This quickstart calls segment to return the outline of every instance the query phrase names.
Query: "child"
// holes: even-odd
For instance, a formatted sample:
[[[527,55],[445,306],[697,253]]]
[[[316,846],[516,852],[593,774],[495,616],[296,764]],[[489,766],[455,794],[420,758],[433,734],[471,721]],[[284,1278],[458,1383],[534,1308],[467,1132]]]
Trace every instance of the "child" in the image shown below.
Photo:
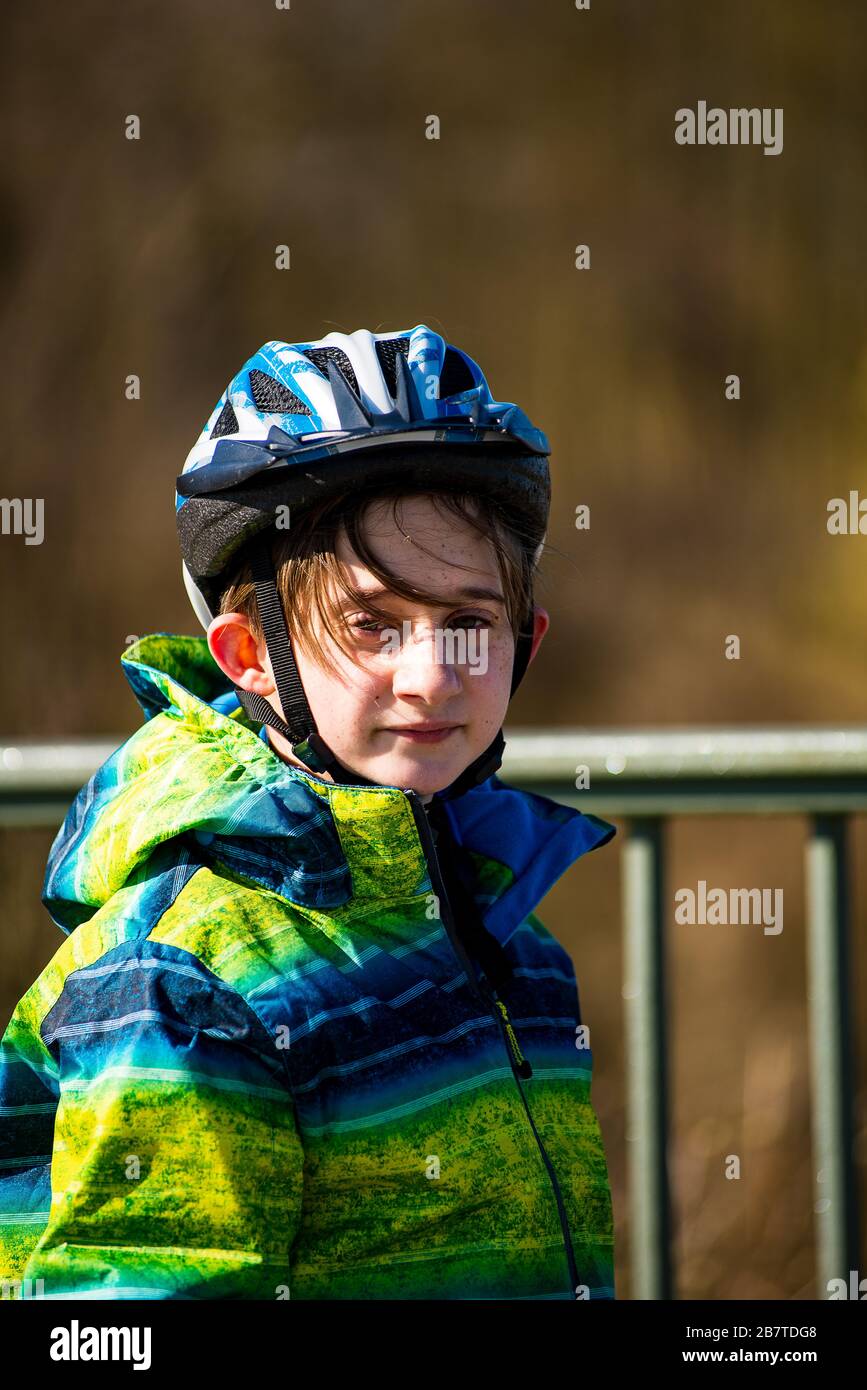
[[[516,406],[493,401],[479,366],[422,324],[402,335],[333,334],[314,344],[267,343],[232,380],[187,459],[175,496],[185,584],[207,638],[157,634],[138,640],[121,659],[146,721],[82,788],[51,848],[42,901],[68,938],[16,1009],[0,1046],[0,1277],[44,1298],[390,1299],[614,1299],[613,1232],[605,1153],[590,1097],[591,1063],[571,959],[533,913],[539,901],[576,858],[612,838],[614,826],[498,780],[507,704],[549,625],[532,594],[549,508],[548,442]]]

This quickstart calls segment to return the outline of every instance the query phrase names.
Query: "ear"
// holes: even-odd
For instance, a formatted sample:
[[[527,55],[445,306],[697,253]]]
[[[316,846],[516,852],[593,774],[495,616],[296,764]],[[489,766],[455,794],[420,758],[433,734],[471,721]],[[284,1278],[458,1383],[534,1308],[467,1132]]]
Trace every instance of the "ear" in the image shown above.
[[[207,639],[210,652],[217,664],[233,683],[243,689],[267,696],[275,691],[275,683],[264,664],[265,644],[256,642],[245,615],[237,613],[219,614],[210,624],[207,631]]]
[[[537,605],[533,608],[533,635],[528,664],[534,659],[543,638],[550,624],[549,615],[545,609]]]

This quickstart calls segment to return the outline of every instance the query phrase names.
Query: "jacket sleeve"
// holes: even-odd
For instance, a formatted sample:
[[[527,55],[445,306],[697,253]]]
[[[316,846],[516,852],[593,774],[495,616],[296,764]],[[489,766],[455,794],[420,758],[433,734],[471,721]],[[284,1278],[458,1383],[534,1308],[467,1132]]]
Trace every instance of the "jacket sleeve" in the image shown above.
[[[42,1026],[42,1039],[58,1063],[59,1099],[54,1126],[49,1220],[23,1272],[32,1281],[42,1280],[43,1297],[118,1299],[277,1299],[289,1297],[290,1252],[301,1214],[303,1157],[287,1070],[276,1042],[243,997],[190,954],[165,944],[138,940],[116,947],[94,965],[73,972]]]

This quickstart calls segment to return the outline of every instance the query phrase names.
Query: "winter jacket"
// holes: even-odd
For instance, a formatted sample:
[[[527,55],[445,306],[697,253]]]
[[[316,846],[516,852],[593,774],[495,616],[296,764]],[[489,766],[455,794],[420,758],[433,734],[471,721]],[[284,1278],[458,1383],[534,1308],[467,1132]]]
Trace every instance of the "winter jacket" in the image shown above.
[[[12,1297],[275,1299],[614,1299],[612,1209],[604,1148],[590,1094],[592,1070],[571,959],[533,912],[545,893],[577,858],[612,838],[614,826],[548,799],[510,788],[496,777],[445,804],[453,837],[474,867],[476,907],[512,968],[502,997],[476,968],[458,936],[425,809],[415,791],[334,784],[284,763],[248,719],[202,638],[158,633],[138,640],[120,659],[146,719],[80,790],[51,848],[42,900],[66,939],[17,1007],[0,1044],[0,1273]]]

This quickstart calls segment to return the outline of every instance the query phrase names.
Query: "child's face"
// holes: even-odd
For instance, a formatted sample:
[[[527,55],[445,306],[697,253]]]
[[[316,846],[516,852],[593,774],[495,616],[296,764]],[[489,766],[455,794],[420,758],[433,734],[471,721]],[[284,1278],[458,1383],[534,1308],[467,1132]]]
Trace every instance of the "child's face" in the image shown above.
[[[336,552],[352,583],[362,591],[376,589],[377,604],[390,615],[387,625],[344,599],[345,639],[351,660],[331,641],[317,617],[310,616],[318,644],[329,652],[336,670],[319,665],[296,644],[293,650],[304,690],[321,736],[345,766],[377,783],[429,794],[447,787],[489,743],[503,723],[509,701],[514,645],[494,550],[487,539],[437,506],[429,497],[402,497],[397,510],[404,531],[433,553],[433,557],[412,544],[395,523],[390,503],[375,502],[365,514],[365,537],[379,559],[389,569],[425,589],[448,596],[451,602],[440,606],[423,605],[380,590],[378,580],[358,558],[341,530]],[[265,643],[256,644],[243,615],[236,613],[218,616],[208,628],[209,647],[216,661],[237,686],[263,695],[283,715]],[[531,661],[549,624],[547,612],[535,607]],[[269,728],[271,745],[285,761],[295,763],[287,740]],[[455,638],[443,635],[454,628],[463,633]]]

